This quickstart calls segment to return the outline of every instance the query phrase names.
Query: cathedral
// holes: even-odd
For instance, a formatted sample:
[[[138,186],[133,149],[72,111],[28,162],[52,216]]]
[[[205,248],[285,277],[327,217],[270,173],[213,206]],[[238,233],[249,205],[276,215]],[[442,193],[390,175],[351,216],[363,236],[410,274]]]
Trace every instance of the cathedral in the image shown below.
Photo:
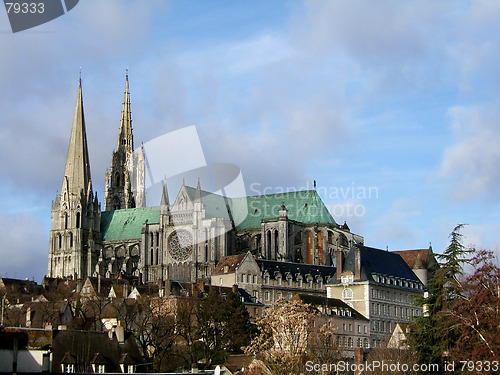
[[[117,277],[137,277],[141,283],[156,282],[160,279],[194,282],[203,280],[209,282],[213,270],[222,257],[249,252],[257,259],[317,265],[334,266],[338,252],[347,253],[354,244],[363,244],[363,237],[352,233],[347,225],[337,224],[315,189],[311,190],[230,198],[204,191],[198,181],[196,188],[183,184],[171,202],[165,180],[160,202],[152,202],[159,205],[147,206],[145,191],[145,159],[143,147],[134,152],[129,85],[127,73],[117,146],[112,155],[110,166],[105,176],[104,211],[93,189],[87,144],[81,78],[79,84],[62,186],[51,205],[51,225],[47,276],[80,279],[90,276]]]

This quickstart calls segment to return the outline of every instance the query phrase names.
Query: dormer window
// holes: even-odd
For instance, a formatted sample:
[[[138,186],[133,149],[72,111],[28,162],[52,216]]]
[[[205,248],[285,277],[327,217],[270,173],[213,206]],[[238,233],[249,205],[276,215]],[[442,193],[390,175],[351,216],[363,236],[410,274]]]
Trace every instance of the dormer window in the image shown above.
[[[354,275],[350,274],[348,275],[343,275],[341,276],[341,280],[342,284],[347,285],[352,284],[354,280]]]

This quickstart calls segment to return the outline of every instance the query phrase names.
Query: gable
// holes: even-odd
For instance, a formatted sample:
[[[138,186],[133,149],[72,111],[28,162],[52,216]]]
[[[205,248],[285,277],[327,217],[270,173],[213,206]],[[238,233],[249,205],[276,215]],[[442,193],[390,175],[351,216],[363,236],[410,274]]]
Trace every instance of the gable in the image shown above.
[[[192,210],[193,208],[193,200],[190,195],[185,185],[182,185],[182,186],[177,196],[175,201],[172,206],[172,210]]]

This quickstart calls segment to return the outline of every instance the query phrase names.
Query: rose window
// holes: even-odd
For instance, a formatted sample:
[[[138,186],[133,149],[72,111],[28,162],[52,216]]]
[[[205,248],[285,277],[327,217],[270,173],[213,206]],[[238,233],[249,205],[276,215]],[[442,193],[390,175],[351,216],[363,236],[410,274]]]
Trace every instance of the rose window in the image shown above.
[[[190,233],[185,231],[176,231],[170,235],[168,242],[168,246],[169,252],[172,258],[177,261],[183,261],[187,260],[190,256],[193,250],[192,237]]]

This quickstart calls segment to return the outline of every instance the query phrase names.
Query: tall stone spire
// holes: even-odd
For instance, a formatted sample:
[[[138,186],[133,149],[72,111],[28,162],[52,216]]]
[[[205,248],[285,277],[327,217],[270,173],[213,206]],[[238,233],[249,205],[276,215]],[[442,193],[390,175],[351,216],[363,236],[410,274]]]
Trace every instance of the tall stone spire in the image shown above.
[[[104,202],[106,211],[131,208],[136,208],[136,203],[134,193],[137,188],[135,183],[143,174],[138,177],[138,170],[140,162],[139,158],[134,162],[134,156],[132,127],[128,73],[127,69],[121,118],[117,148],[112,155],[111,165],[109,171],[106,175],[105,196]],[[141,205],[145,204],[144,199],[141,199]]]
[[[82,189],[86,195],[89,188],[89,184],[91,177],[89,160],[85,124],[81,79],[80,77],[76,103],[68,151],[61,192],[62,196],[66,193],[73,197],[80,197]],[[91,194],[90,199],[93,198]]]
[[[117,151],[124,151],[128,153],[133,153],[133,137],[132,130],[131,107],[128,76],[128,71],[127,69],[123,103],[122,110],[121,121],[118,139]]]
[[[93,196],[92,185],[86,135],[81,82],[80,77],[76,103],[65,169],[60,196],[52,203],[51,218],[51,229],[49,237],[49,254],[47,276],[52,277],[59,277],[84,278],[91,275],[96,261],[96,251],[101,240],[100,229],[100,208],[97,198],[97,194]]]

